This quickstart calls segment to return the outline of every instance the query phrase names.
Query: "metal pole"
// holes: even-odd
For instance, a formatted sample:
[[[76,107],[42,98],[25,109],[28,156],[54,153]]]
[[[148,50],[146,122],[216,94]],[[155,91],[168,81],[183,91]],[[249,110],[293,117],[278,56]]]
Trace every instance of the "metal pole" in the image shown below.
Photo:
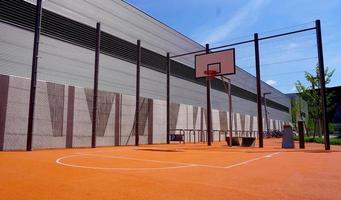
[[[39,43],[41,26],[42,8],[42,0],[37,0],[36,10],[35,27],[35,31],[33,49],[32,65],[31,78],[30,93],[29,108],[28,119],[27,140],[26,150],[31,152],[32,148],[33,131],[34,125],[34,118],[35,98],[36,93],[37,75],[38,54],[39,52]]]
[[[140,97],[140,71],[141,53],[141,44],[140,40],[137,40],[137,50],[136,67],[136,102],[135,119],[135,146],[138,146],[139,144],[139,115]]]
[[[256,74],[257,96],[257,107],[258,115],[257,119],[258,123],[259,143],[259,148],[263,148],[263,131],[262,112],[262,105],[261,88],[260,71],[260,67],[259,48],[259,44],[258,35],[256,32],[254,35],[255,54],[255,58]]]
[[[225,89],[228,94],[229,106],[228,105],[229,109],[229,145],[231,148],[232,144],[232,103],[231,86],[231,79],[224,77],[224,75],[222,75],[221,78],[223,82]],[[227,80],[229,85],[228,84],[228,89],[225,83],[224,79],[226,79]],[[225,133],[225,140],[227,135],[226,134],[226,130]]]
[[[229,139],[229,143],[230,145],[228,146],[232,146],[232,136],[233,138],[232,131],[233,131],[232,126],[232,102],[231,87],[232,83],[231,85],[231,80],[229,79],[228,78],[229,82],[228,90],[229,94],[229,127],[230,131],[229,135],[230,135]]]
[[[326,94],[325,81],[324,62],[323,53],[322,38],[320,20],[316,20],[315,22],[316,28],[317,46],[318,56],[318,60],[320,79],[320,83],[321,87],[320,90],[322,101],[321,106],[323,123],[322,124],[322,130],[324,134],[325,151],[326,150],[330,150],[330,143],[328,125],[327,109]]]
[[[267,133],[269,133],[268,117],[267,108],[267,106],[266,97],[264,94],[264,105],[265,113],[266,123]]]
[[[299,139],[299,145],[300,149],[304,149],[305,148],[304,137],[304,130],[303,121],[298,121],[298,125]]]
[[[267,133],[269,133],[269,129],[268,118],[267,103],[266,95],[271,94],[270,92],[266,92],[268,93],[263,93],[264,103],[265,114],[266,122]]]
[[[211,80],[208,78],[206,78],[207,97],[207,140],[209,147],[211,144],[211,142],[212,126],[211,107]],[[209,51],[209,44],[206,44],[206,52],[208,55]]]
[[[92,128],[92,134],[91,147],[94,148],[96,147],[96,131],[97,113],[97,106],[98,88],[98,84],[99,68],[99,64],[100,46],[100,36],[101,32],[100,25],[99,21],[96,25],[96,42],[95,57],[94,76],[94,82],[93,101],[93,111]]]
[[[294,31],[288,32],[283,33],[269,36],[261,38],[258,39],[260,40],[265,40],[274,38],[279,37],[290,35],[313,30],[317,28],[316,27],[312,27],[310,28],[302,29]],[[254,42],[254,40],[248,40],[240,42],[239,42],[227,44],[227,45],[218,46],[210,49],[210,50],[214,50],[226,48],[228,47],[240,45],[248,43]],[[189,55],[194,54],[200,53],[206,51],[204,50],[200,50],[198,51],[194,51],[181,54],[171,56],[171,58],[173,58],[185,56]]]
[[[166,67],[167,79],[167,144],[170,144],[170,137],[169,139],[170,135],[170,55],[171,54],[167,53],[167,63],[166,61],[167,65]]]

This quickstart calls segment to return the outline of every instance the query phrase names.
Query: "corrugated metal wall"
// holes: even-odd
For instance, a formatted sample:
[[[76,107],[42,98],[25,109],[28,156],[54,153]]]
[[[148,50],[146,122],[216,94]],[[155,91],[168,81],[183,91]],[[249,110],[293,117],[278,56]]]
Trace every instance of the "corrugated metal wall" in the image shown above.
[[[61,0],[57,1],[51,0],[44,2],[44,8],[53,11],[49,12],[45,11],[43,15],[43,34],[40,52],[38,79],[90,88],[92,84],[94,54],[92,50],[93,42],[93,27],[97,21],[101,21],[104,33],[102,39],[102,53],[100,59],[100,89],[127,94],[135,94],[135,82],[134,47],[135,39],[141,39],[144,48],[143,55],[144,67],[141,73],[141,95],[150,98],[165,99],[165,74],[161,73],[164,69],[160,55],[164,55],[167,50],[173,54],[202,49],[201,46],[162,24],[156,21],[121,1],[88,1],[84,0],[66,1]],[[29,77],[30,70],[33,36],[32,32],[10,25],[6,22],[0,24],[2,38],[1,73]],[[199,106],[205,106],[206,102],[205,95],[205,89],[199,81],[190,76],[193,60],[193,56],[178,59],[178,63],[172,62],[171,95],[171,101]],[[232,88],[234,95],[234,110],[243,113],[256,114],[255,94],[249,91],[255,91],[254,81],[247,82],[243,80],[255,80],[251,75],[237,68],[237,75],[231,78],[236,87]],[[289,120],[289,114],[285,111],[289,106],[289,102],[284,95],[263,83],[263,90],[270,90],[274,96],[284,96],[274,102],[268,102],[269,106],[277,109],[269,109],[275,118]],[[212,91],[213,108],[221,110],[227,110],[227,98],[223,91],[223,86],[216,81],[216,90]],[[58,35],[58,31],[48,32],[56,28],[56,24],[52,22],[58,17],[54,12],[82,23],[80,25],[66,19],[57,22],[68,28],[71,23],[73,30],[66,29],[67,34],[62,33]],[[127,42],[114,43],[112,36],[123,39]],[[28,27],[33,25],[28,21],[20,25]],[[79,29],[83,30],[83,36],[79,35]],[[15,0],[14,3],[23,3],[23,1]],[[130,52],[121,50],[131,48]],[[28,8],[33,5],[25,4]],[[24,16],[29,18],[33,16],[30,15]]]

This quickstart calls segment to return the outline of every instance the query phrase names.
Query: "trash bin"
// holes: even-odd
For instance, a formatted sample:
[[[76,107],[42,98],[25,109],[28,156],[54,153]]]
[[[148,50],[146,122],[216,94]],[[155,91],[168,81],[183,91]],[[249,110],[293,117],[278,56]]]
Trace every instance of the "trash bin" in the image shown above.
[[[284,125],[284,127],[282,139],[282,148],[294,148],[294,144],[293,131],[291,126],[289,125]]]

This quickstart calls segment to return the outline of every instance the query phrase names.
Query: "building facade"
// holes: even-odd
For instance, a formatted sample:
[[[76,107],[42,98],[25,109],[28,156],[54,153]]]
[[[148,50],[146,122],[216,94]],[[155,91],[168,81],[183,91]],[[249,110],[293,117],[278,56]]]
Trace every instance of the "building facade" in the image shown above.
[[[95,49],[95,27],[97,22],[101,22],[101,51],[99,63],[99,112],[97,120],[98,127],[97,134],[98,145],[128,145],[133,143],[136,78],[136,41],[140,40],[142,45],[141,92],[141,103],[140,108],[142,115],[140,123],[141,143],[164,143],[166,139],[166,53],[173,55],[205,49],[199,44],[122,0],[45,0],[43,6],[41,37],[39,51],[37,104],[35,112],[34,148],[68,147],[89,146],[91,140],[92,96]],[[0,67],[1,81],[2,103],[0,128],[0,149],[25,149],[27,125],[28,100],[31,69],[35,13],[35,1],[31,0],[0,1],[0,30],[1,44]],[[194,79],[194,55],[172,59],[171,66],[170,93],[171,105],[171,129],[205,129],[206,88],[204,79]],[[237,67],[235,75],[228,77],[232,80],[233,120],[233,130],[257,131],[256,81],[254,76]],[[290,99],[279,91],[262,82],[262,92],[272,92],[266,97],[270,121],[270,129],[281,129],[282,125],[290,121]],[[221,80],[215,79],[212,83],[213,130],[228,129],[228,100]]]

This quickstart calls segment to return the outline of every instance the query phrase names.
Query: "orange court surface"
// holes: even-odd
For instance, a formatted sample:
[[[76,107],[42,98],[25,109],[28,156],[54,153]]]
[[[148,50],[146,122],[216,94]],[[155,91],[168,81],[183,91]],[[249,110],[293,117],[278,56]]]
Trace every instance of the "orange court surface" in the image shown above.
[[[144,145],[136,146],[68,149],[36,150],[29,152],[22,151],[0,152],[0,199],[7,200],[17,199],[24,200],[71,199],[75,200],[98,199],[104,200],[111,199],[197,199],[301,199],[341,199],[341,147],[332,145],[332,151],[325,151],[323,145],[306,143],[306,149],[298,149],[298,143],[295,149],[281,149],[281,139],[265,139],[264,148],[258,148],[228,147],[223,143],[216,142],[210,147],[203,143],[197,144]]]

